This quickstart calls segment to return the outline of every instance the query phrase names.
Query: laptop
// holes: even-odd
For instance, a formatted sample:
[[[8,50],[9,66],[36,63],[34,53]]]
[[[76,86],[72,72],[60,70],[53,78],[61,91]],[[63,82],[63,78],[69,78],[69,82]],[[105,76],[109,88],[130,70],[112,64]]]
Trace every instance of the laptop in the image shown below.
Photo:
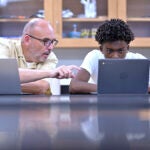
[[[98,94],[144,94],[148,93],[149,72],[149,69],[150,61],[147,59],[102,59],[104,60],[99,60],[98,65],[98,80],[97,84]]]
[[[12,59],[9,58],[5,59],[0,59],[0,94],[21,94],[20,77],[19,78],[18,66],[17,61],[16,59]]]

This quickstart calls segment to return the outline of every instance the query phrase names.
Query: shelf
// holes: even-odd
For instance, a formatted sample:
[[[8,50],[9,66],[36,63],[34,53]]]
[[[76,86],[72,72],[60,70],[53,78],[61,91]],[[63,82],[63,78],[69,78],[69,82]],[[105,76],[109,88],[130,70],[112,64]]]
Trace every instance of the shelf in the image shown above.
[[[138,38],[134,38],[136,39],[132,42],[131,42],[130,46],[133,47],[150,47],[150,38],[142,38],[136,37]]]
[[[19,18],[16,18],[12,19],[0,19],[0,22],[27,22],[32,18],[28,19],[23,19],[25,18],[21,19]]]
[[[63,18],[63,21],[66,22],[100,22],[101,20],[101,22],[106,20],[109,18],[107,17],[99,17],[95,18]]]
[[[26,23],[36,16],[37,16],[37,14],[41,12],[41,15],[43,11],[41,10],[44,10],[44,4],[45,0],[39,0],[37,4],[37,0],[7,0],[7,4],[2,7],[0,7],[0,36],[3,37],[17,37],[21,35],[22,33],[22,31]]]
[[[71,47],[79,48],[92,47],[90,48],[98,47],[98,45],[96,41],[92,38],[95,34],[97,27],[105,21],[113,16],[116,17],[117,15],[117,11],[110,11],[112,10],[116,10],[117,2],[117,0],[106,0],[96,0],[97,4],[96,5],[96,18],[94,14],[93,17],[95,18],[89,17],[91,16],[87,14],[84,8],[85,8],[83,4],[81,4],[80,0],[52,0],[48,0],[50,1],[45,1],[45,10],[47,10],[46,14],[46,18],[50,20],[54,29],[56,38],[60,41],[57,47],[62,48],[73,48]],[[66,16],[72,16],[69,18],[62,18],[62,11],[64,11],[65,10],[69,10],[73,13],[73,17],[72,15],[63,15]],[[76,30],[80,34],[80,32],[82,37],[85,37],[85,38],[71,38],[72,37],[72,32]],[[76,23],[77,27],[75,30],[74,24]],[[50,10],[48,6],[52,6]],[[89,11],[90,13],[90,9],[91,8],[90,6]],[[85,16],[90,16],[88,17],[90,18],[86,17]],[[57,12],[56,10],[55,8],[57,8]],[[81,37],[79,35],[79,36],[76,37]],[[86,37],[90,37],[88,38],[87,39]]]
[[[145,18],[141,17],[136,18],[138,17],[131,17],[126,19],[128,20],[126,21],[130,21],[135,22],[133,21],[140,22],[149,22],[150,21],[150,17],[143,17]]]
[[[96,48],[98,47],[98,43],[94,40],[96,39],[90,38],[64,38],[60,40],[58,38],[59,44],[58,42],[57,48],[70,48],[71,47],[70,44],[67,43],[71,43],[71,46],[72,44],[74,48],[83,48],[87,47],[88,44],[88,47],[95,48]]]
[[[62,10],[69,9],[74,13],[74,16],[84,17],[83,13],[84,13],[83,6],[80,1],[74,0],[40,0],[40,2],[35,5],[33,5],[37,0],[32,0],[28,1],[23,1],[11,3],[4,9],[3,7],[2,11],[1,16],[6,15],[6,16],[11,14],[13,18],[0,18],[0,29],[1,27],[0,34],[2,36],[18,36],[21,34],[23,27],[31,18],[27,18],[26,16],[30,16],[36,12],[41,9],[45,9],[45,18],[50,21],[54,29],[56,37],[59,41],[58,47],[65,48],[73,48],[71,47],[80,48],[90,47],[91,48],[98,47],[98,43],[94,39],[90,38],[65,38],[70,37],[68,33],[73,30],[73,24],[77,24],[77,31],[81,32],[85,29],[89,29],[91,31],[92,28],[97,28],[101,24],[108,19],[113,18],[120,18],[128,22],[132,29],[135,34],[135,40],[131,43],[131,47],[150,47],[150,34],[149,30],[150,22],[150,17],[147,17],[150,11],[149,6],[149,0],[145,0],[145,2],[138,0],[97,0],[97,16],[99,17],[93,18],[79,18],[75,17],[71,18],[62,18]]]

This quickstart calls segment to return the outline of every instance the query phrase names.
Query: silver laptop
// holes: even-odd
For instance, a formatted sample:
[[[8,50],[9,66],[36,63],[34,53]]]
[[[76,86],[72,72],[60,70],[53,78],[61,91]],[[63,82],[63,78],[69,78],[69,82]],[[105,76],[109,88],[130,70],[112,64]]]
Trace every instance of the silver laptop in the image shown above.
[[[17,61],[16,59],[12,59],[8,58],[9,59],[0,59],[0,94],[21,94],[20,80],[19,75]]]
[[[143,94],[148,93],[149,72],[149,64],[150,64],[149,60],[145,59],[102,59],[104,60],[99,60],[98,67],[98,80],[97,84],[98,94]]]

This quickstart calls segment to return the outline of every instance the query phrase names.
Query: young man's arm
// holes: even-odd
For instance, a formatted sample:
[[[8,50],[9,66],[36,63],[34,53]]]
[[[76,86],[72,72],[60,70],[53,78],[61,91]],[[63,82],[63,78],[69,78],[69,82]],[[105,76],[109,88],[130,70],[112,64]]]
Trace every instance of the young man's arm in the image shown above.
[[[89,78],[90,80],[90,76],[89,72],[84,69],[80,69],[75,77],[71,80],[69,89],[70,93],[87,93],[96,92],[97,90],[97,86],[96,84],[88,83]]]

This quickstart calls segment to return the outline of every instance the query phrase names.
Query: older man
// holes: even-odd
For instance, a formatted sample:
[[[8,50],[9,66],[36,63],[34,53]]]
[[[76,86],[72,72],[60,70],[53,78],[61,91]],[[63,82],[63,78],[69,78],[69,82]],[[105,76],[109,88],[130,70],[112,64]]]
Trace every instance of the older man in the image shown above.
[[[43,19],[37,18],[29,21],[24,27],[22,35],[21,40],[15,40],[1,39],[0,42],[0,58],[16,58],[18,62],[18,67],[20,68],[29,69],[44,70],[49,71],[55,68],[58,61],[56,56],[55,55],[52,51],[55,46],[56,46],[58,42],[55,38],[54,30],[53,29],[49,22]],[[22,91],[26,93],[39,94],[49,94],[50,92],[50,87],[48,79],[41,79],[36,81],[22,84],[21,83]],[[66,66],[62,66],[61,68],[57,68],[64,71],[68,70],[68,66],[66,69]],[[19,71],[21,72],[21,76],[23,76],[22,72],[27,73],[27,69],[26,71]],[[34,76],[34,72],[33,74],[29,74],[33,76]],[[70,76],[65,76],[68,77]]]

